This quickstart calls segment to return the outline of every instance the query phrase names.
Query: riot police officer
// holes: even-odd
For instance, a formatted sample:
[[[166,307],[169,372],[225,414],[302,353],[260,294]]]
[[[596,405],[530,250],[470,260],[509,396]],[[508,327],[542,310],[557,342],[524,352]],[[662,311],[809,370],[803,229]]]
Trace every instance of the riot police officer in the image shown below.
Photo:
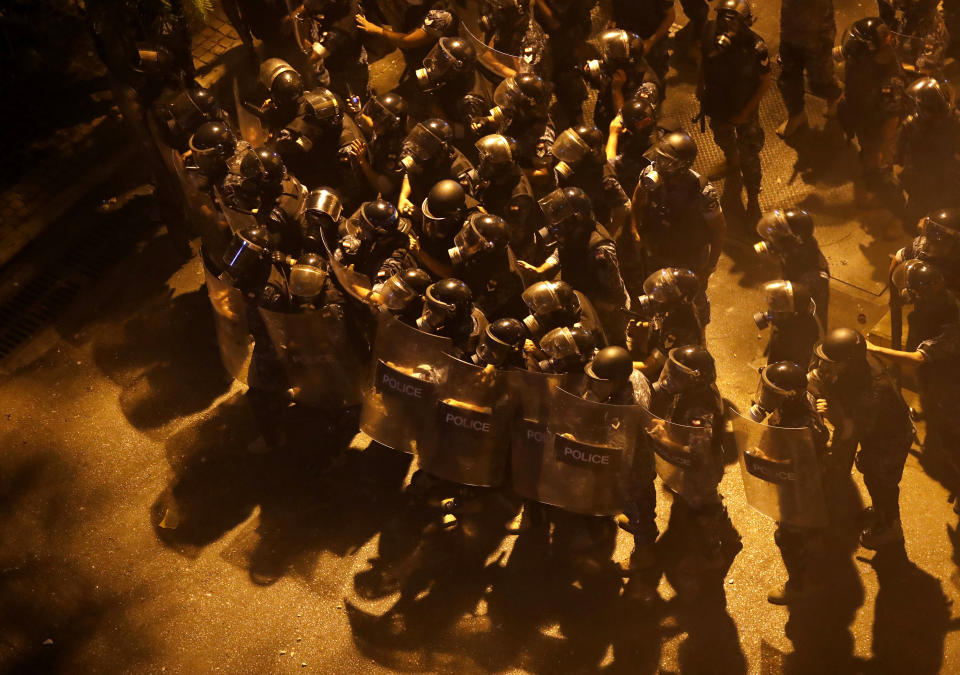
[[[821,326],[815,315],[815,304],[806,288],[789,281],[779,280],[766,283],[762,286],[766,310],[754,314],[754,322],[760,330],[770,327],[770,337],[766,348],[767,364],[784,361],[795,362],[807,367],[810,363],[814,348],[821,336]]]
[[[475,212],[466,219],[461,229],[454,237],[453,244],[448,253],[456,277],[465,281],[472,291],[475,304],[489,320],[505,317],[524,318],[525,312],[521,297],[523,283],[514,265],[508,244],[508,229],[504,220],[497,215]]]
[[[527,337],[527,333],[522,323],[514,318],[507,317],[490,322],[479,340],[475,354],[471,358],[472,362],[477,365],[501,370],[520,369],[524,368],[523,344]]]
[[[164,96],[154,104],[152,110],[162,137],[168,145],[181,153],[186,152],[189,140],[200,126],[208,122],[218,122],[225,123],[226,115],[210,90],[194,82],[190,82]]]
[[[581,373],[597,351],[597,343],[595,335],[589,330],[580,326],[562,326],[549,331],[538,340],[537,347],[539,354],[535,353],[531,354],[544,357],[533,362],[533,369],[539,372],[556,374],[575,373]]]
[[[417,124],[409,133],[404,140],[399,161],[404,173],[398,203],[399,211],[416,221],[421,204],[427,194],[439,181],[458,177],[473,169],[473,165],[453,144],[453,131],[449,123],[439,118],[431,118]]]
[[[960,205],[960,139],[960,116],[954,104],[954,93],[950,84],[927,77],[918,79],[906,89],[914,111],[904,120],[899,133],[895,162],[904,167],[899,177],[907,196],[905,226],[912,227],[924,214],[936,209]]]
[[[378,286],[374,285],[370,300],[376,306],[390,312],[408,325],[415,325],[417,320],[422,314],[426,289],[432,284],[432,279],[427,271],[419,268],[407,268],[391,277]]]
[[[406,136],[408,119],[408,103],[398,94],[390,92],[382,95],[370,97],[355,120],[368,141],[358,140],[353,143],[350,153],[371,189],[384,198],[395,199],[398,195],[403,174],[400,162],[403,142]]]
[[[762,217],[756,228],[761,240],[753,245],[757,254],[774,256],[780,261],[781,269],[780,277],[793,283],[802,285],[809,291],[816,306],[816,315],[823,329],[827,327],[829,295],[829,267],[814,235],[814,222],[806,211],[798,209],[775,209]]]
[[[529,286],[523,293],[521,298],[528,310],[527,316],[523,318],[523,323],[533,341],[537,341],[554,328],[579,326],[584,318],[582,297],[565,281],[539,281]],[[597,329],[588,321],[584,328]]]
[[[451,248],[455,250],[454,239],[468,215],[477,209],[476,201],[468,197],[462,186],[455,180],[445,179],[433,186],[421,205],[422,216],[419,227],[415,228],[417,243],[414,253],[421,265],[439,278],[452,276]]]
[[[816,411],[816,403],[807,390],[807,369],[793,362],[778,362],[766,366],[762,371],[755,402],[750,410],[750,416],[756,422],[761,422],[769,416],[768,423],[771,427],[808,428],[812,433],[815,453],[821,470],[825,464],[829,434],[820,414]],[[785,585],[769,590],[768,601],[778,605],[789,604],[810,594],[813,589],[813,581],[810,577],[811,540],[815,532],[814,528],[803,528],[783,522],[778,522],[775,538],[789,577]]]
[[[717,6],[717,18],[706,26],[702,48],[703,52],[697,93],[701,104],[701,111],[709,120],[714,140],[724,153],[728,170],[740,178],[747,194],[747,216],[755,222],[760,216],[759,197],[762,175],[759,155],[764,143],[764,133],[759,121],[759,103],[770,83],[769,59],[766,45],[762,38],[749,28],[754,20],[751,7],[747,0],[725,0]]]
[[[639,35],[620,29],[610,29],[600,36],[600,57],[587,62],[584,68],[584,77],[597,89],[597,99],[594,110],[594,124],[601,129],[606,129],[628,98],[638,97],[647,98],[655,106],[659,105],[661,94],[661,82],[644,58],[644,43]]]
[[[914,437],[914,429],[909,410],[900,393],[898,384],[876,360],[867,356],[867,341],[858,331],[845,328],[832,330],[816,348],[816,367],[809,378],[817,400],[818,411],[828,417],[837,429],[830,449],[834,456],[852,458],[859,444],[856,460],[871,498],[873,520],[861,535],[861,544],[870,549],[903,540],[899,506],[899,485],[906,459]]]
[[[451,339],[457,352],[454,356],[467,358],[475,352],[479,339],[485,328],[486,322],[482,314],[473,304],[471,291],[463,281],[450,278],[436,282],[426,289],[422,315],[416,320],[416,326],[419,330]]]
[[[582,104],[588,94],[582,76],[581,67],[590,49],[587,41],[590,32],[592,0],[535,0],[535,15],[548,34],[554,59],[553,81],[556,86],[557,103],[554,113],[562,129],[579,123],[582,119]]]
[[[614,0],[612,7],[612,21],[615,26],[637,34],[643,41],[643,49],[644,57],[650,65],[661,84],[665,84],[669,61],[669,54],[667,40],[669,31],[676,18],[675,0],[660,0],[638,3],[627,0]]]
[[[381,284],[404,269],[413,266],[413,260],[410,254],[409,222],[401,218],[395,206],[385,200],[379,199],[362,204],[344,224],[344,234],[340,239],[334,256],[342,265],[351,265],[356,271],[366,275],[374,286]]]
[[[653,383],[650,410],[656,419],[646,429],[655,453],[666,458],[679,451],[692,457],[692,461],[685,471],[684,489],[676,494],[693,515],[697,534],[698,559],[708,566],[718,563],[723,543],[719,528],[726,514],[717,488],[723,473],[723,454],[721,444],[721,433],[723,425],[723,403],[716,385],[716,369],[714,359],[702,344],[672,348],[658,380]],[[679,425],[687,430],[685,434],[672,433],[668,425]],[[648,559],[649,555],[635,552],[641,563]],[[639,530],[649,533],[649,524]],[[671,448],[679,443],[687,447]]]
[[[860,162],[865,186],[900,220],[904,217],[904,201],[901,189],[893,175],[892,168],[897,129],[904,112],[904,81],[899,62],[892,46],[889,27],[876,17],[867,17],[856,22],[849,28],[840,46],[835,49],[835,55],[845,61],[844,94],[838,107],[838,120],[848,136],[856,138],[860,146]]]
[[[234,155],[237,147],[237,140],[229,126],[221,121],[209,121],[200,125],[188,140],[189,154],[188,162],[190,166],[195,167],[200,175],[205,179],[207,186],[211,188],[219,183],[227,173],[227,160]]]
[[[643,283],[644,295],[639,296],[632,308],[645,321],[648,332],[645,348],[638,350],[644,355],[639,367],[645,375],[652,379],[657,378],[667,360],[668,355],[674,348],[690,345],[703,345],[705,341],[705,328],[695,302],[701,294],[700,282],[691,270],[679,268],[663,268],[651,274]],[[635,344],[633,350],[638,351]]]
[[[409,92],[411,100],[427,104],[423,109],[422,116],[439,117],[469,126],[473,115],[482,113],[489,106],[489,102],[483,95],[476,68],[477,53],[468,41],[458,37],[443,37],[438,40],[415,73],[417,90]]]
[[[837,103],[842,93],[834,73],[835,68],[832,52],[836,34],[833,0],[782,0],[780,15],[780,34],[779,61],[781,70],[777,83],[788,113],[788,118],[777,130],[778,135],[787,139],[808,123],[804,101],[806,88],[804,74],[809,82],[810,92],[827,100],[827,117],[835,115]]]
[[[369,73],[368,56],[354,18],[359,12],[359,0],[305,0],[293,16],[298,23],[298,34],[314,75],[312,84],[327,87],[349,105],[361,104],[367,100]]]
[[[924,341],[934,337],[940,333],[944,325],[955,322],[960,318],[960,310],[957,300],[947,287],[943,274],[934,266],[921,260],[909,260],[898,265],[891,276],[891,313],[895,334],[902,304],[912,304],[914,308],[907,317],[909,330],[905,349],[911,353]],[[899,350],[899,341],[895,339],[893,347]]]
[[[663,136],[656,145],[651,166],[644,168],[632,198],[633,224],[638,240],[646,255],[648,270],[654,271],[664,267],[677,267],[694,270],[700,280],[703,295],[698,304],[703,308],[702,321],[705,325],[709,320],[709,311],[705,293],[709,276],[716,267],[725,240],[726,225],[716,190],[707,180],[691,169],[697,154],[696,143],[685,132],[672,132]]]
[[[591,205],[598,221],[616,238],[623,230],[629,217],[630,200],[616,177],[616,172],[606,159],[603,134],[597,127],[586,125],[579,125],[561,133],[551,147],[551,153],[556,160],[554,171],[557,186],[561,188],[579,188],[589,197]]]
[[[574,187],[558,189],[541,199],[539,203],[558,245],[546,262],[537,267],[527,264],[527,268],[542,276],[559,269],[562,279],[586,296],[596,308],[607,339],[612,344],[621,346],[625,343],[626,312],[631,305],[620,272],[616,246],[607,232],[593,217],[590,200],[582,189]]]
[[[542,77],[549,77],[552,72],[552,62],[550,45],[545,32],[530,10],[528,4],[519,0],[487,0],[480,21],[487,45],[499,52],[516,56],[516,64],[525,72],[533,72]],[[517,75],[518,71],[510,65],[498,59],[488,51],[484,50],[479,56],[479,63],[489,75],[488,79],[495,83],[500,79]]]
[[[262,86],[268,93],[268,98],[260,105],[258,115],[270,132],[275,133],[295,119],[300,112],[301,98],[305,91],[303,79],[299,72],[287,62],[279,58],[269,58],[260,65],[259,79]]]
[[[895,255],[891,263],[890,273],[892,274],[899,264],[915,258],[932,265],[943,274],[948,288],[956,294],[960,291],[960,211],[953,209],[940,209],[930,213],[919,223],[918,234],[909,245],[899,250]]]
[[[905,68],[919,75],[936,75],[942,71],[950,38],[943,15],[936,0],[878,0],[878,15],[890,27],[894,45]]]
[[[549,150],[556,137],[556,128],[549,111],[551,92],[549,83],[533,73],[519,73],[500,82],[494,91],[493,98],[495,106],[489,111],[489,115],[475,119],[472,126],[477,133],[487,130],[492,130],[505,136],[516,139],[518,146],[517,163],[532,176],[545,176],[552,160]]]
[[[624,103],[618,116],[611,122],[605,151],[607,160],[613,167],[618,180],[621,186],[636,186],[639,181],[641,172],[650,163],[646,156],[657,139],[656,113],[653,106],[648,99],[640,97],[632,97]]]
[[[515,139],[497,134],[490,134],[478,140],[475,145],[479,157],[476,169],[461,177],[461,181],[469,185],[472,196],[482,204],[487,212],[499,216],[506,222],[511,248],[523,258],[534,243],[534,225],[532,214],[536,205],[532,187],[518,164],[519,147]]]

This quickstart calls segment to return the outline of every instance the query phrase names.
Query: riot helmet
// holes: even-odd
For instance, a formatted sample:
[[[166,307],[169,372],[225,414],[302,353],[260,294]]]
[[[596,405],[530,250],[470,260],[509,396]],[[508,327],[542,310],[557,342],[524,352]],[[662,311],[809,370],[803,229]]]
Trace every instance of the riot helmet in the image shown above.
[[[458,37],[441,37],[433,47],[423,61],[422,67],[416,70],[416,79],[422,90],[427,92],[435,90],[443,86],[452,79],[469,70],[474,66],[476,59],[476,53],[473,47],[466,41]]]
[[[515,139],[498,134],[490,134],[479,139],[475,144],[479,158],[477,168],[480,177],[487,180],[493,179],[499,176],[511,175],[516,166],[517,144]]]
[[[270,249],[271,245],[270,236],[266,229],[259,227],[252,227],[234,233],[224,253],[222,260],[225,270],[223,279],[246,291],[261,286],[267,281],[271,270]]]
[[[448,278],[437,282],[426,288],[423,312],[417,322],[417,328],[426,332],[437,332],[451,325],[463,322],[471,316],[472,310],[472,293],[467,285],[459,279]]]
[[[633,97],[624,103],[621,110],[621,114],[623,123],[623,128],[633,133],[642,133],[650,129],[654,123],[655,112],[653,104],[647,98],[641,97]]]
[[[815,354],[818,361],[815,371],[816,376],[827,383],[835,382],[839,374],[851,366],[862,365],[866,363],[867,351],[867,341],[859,331],[847,328],[838,328],[831,331],[815,348]]]
[[[591,222],[592,215],[590,199],[582,189],[575,187],[557,189],[542,198],[538,202],[550,229],[555,230],[570,221],[585,223]]]
[[[454,238],[454,246],[448,250],[448,255],[453,265],[457,267],[482,254],[498,250],[505,250],[508,243],[507,225],[500,216],[478,212],[470,215]]]
[[[596,341],[590,330],[577,326],[568,327],[564,326],[555,328],[546,333],[539,341],[538,345],[541,351],[547,356],[547,360],[539,362],[539,369],[544,372],[562,373],[575,372],[581,372],[593,356],[596,350]]]
[[[806,395],[808,381],[806,368],[797,363],[788,361],[780,361],[762,368],[754,402],[751,406],[749,412],[750,418],[756,422],[762,422],[766,416],[782,408],[785,404],[802,399]]]
[[[753,317],[758,329],[764,329],[769,326],[795,317],[814,314],[815,306],[809,292],[803,285],[783,280],[766,282],[763,286],[764,301],[766,306],[766,311],[755,313]]]
[[[680,304],[691,304],[700,289],[700,282],[695,273],[688,269],[675,267],[658,269],[643,282],[644,295],[639,297],[635,308],[638,314],[649,317],[661,311],[670,306]]]
[[[268,90],[273,101],[282,106],[294,103],[304,92],[303,80],[299,73],[288,63],[282,59],[276,58],[269,58],[260,65],[260,82]]]
[[[599,401],[604,401],[608,399],[630,382],[630,378],[633,372],[633,361],[628,351],[621,346],[610,346],[599,350],[584,369],[587,379],[587,385]]]
[[[952,110],[954,106],[954,92],[952,86],[944,81],[939,81],[932,77],[923,77],[914,81],[908,88],[907,93],[911,100],[915,111],[921,118],[932,117],[942,117]]]
[[[617,69],[625,69],[643,57],[644,53],[643,40],[637,34],[621,29],[614,28],[606,31],[599,37],[599,44],[600,58],[588,60],[584,67],[584,73],[591,81],[598,82],[603,76],[611,73]]]
[[[279,190],[285,174],[285,168],[282,160],[276,152],[266,147],[248,148],[236,154],[227,161],[227,166],[230,172],[239,179],[239,186],[244,195],[251,197],[259,197],[264,191]]]
[[[522,293],[521,298],[530,314],[522,321],[534,340],[554,328],[563,326],[571,327],[580,320],[582,310],[579,296],[569,284],[563,281],[540,281],[531,285]]]
[[[437,239],[449,237],[459,228],[467,211],[465,190],[456,180],[446,179],[437,183],[431,188],[423,202],[421,208],[423,215],[423,233],[432,238]]]
[[[495,105],[490,114],[499,125],[516,116],[522,117],[529,116],[541,118],[546,116],[551,93],[549,84],[533,72],[525,72],[506,78],[496,87],[493,97]]]
[[[336,95],[328,89],[319,87],[303,94],[302,112],[316,123],[328,130],[340,129],[343,118],[342,106]]]
[[[225,171],[226,160],[232,156],[236,150],[237,143],[233,133],[226,124],[220,121],[209,121],[200,125],[190,138],[189,145],[194,162],[202,174],[208,177],[212,177]]]
[[[394,204],[382,199],[365,202],[361,207],[359,211],[360,218],[365,226],[364,229],[369,229],[375,238],[383,238],[397,232],[400,222],[399,213]]]
[[[763,215],[757,226],[757,233],[763,240],[754,244],[754,251],[760,255],[782,255],[794,251],[804,243],[812,238],[814,230],[813,220],[806,211],[798,209],[776,209]]]
[[[834,58],[839,61],[849,58],[859,58],[867,56],[875,58],[877,54],[889,44],[890,36],[890,29],[884,21],[878,17],[865,17],[853,23],[849,28],[841,40],[841,44],[835,47],[833,51]]]
[[[302,224],[304,242],[309,242],[309,249],[316,251],[322,251],[325,247],[323,238],[324,232],[333,235],[342,216],[342,204],[338,195],[329,188],[322,187],[309,191],[304,206]]]
[[[328,277],[326,261],[320,256],[314,253],[310,253],[298,259],[290,268],[289,289],[295,304],[299,306],[313,304],[317,298],[322,292]]]
[[[472,358],[473,362],[478,365],[491,365],[495,367],[503,367],[511,360],[519,357],[527,334],[523,324],[515,318],[501,318],[487,325],[484,333],[480,338],[476,351]]]
[[[945,282],[943,274],[933,265],[918,259],[913,259],[900,263],[894,270],[892,276],[893,285],[899,290],[901,300],[907,304],[915,304],[923,301],[944,288]]]
[[[658,142],[654,150],[653,166],[656,172],[665,176],[672,176],[683,172],[691,168],[697,156],[697,146],[695,142],[686,132],[676,131],[664,135]]]
[[[400,162],[406,172],[418,172],[424,166],[445,158],[449,156],[451,144],[453,140],[453,130],[446,121],[438,118],[432,118],[417,124],[408,134],[403,143]]]
[[[555,167],[557,173],[566,178],[570,177],[581,164],[588,163],[601,163],[604,158],[604,134],[593,125],[578,125],[561,133],[551,147],[551,152],[558,161]]]
[[[715,47],[720,51],[724,51],[730,48],[741,31],[753,24],[754,18],[750,3],[746,0],[723,0],[716,7],[716,20],[717,30],[715,40]]]
[[[491,34],[496,32],[501,28],[514,26],[526,16],[519,0],[485,0],[479,21],[480,26],[485,33]]]
[[[405,129],[409,111],[409,107],[406,101],[400,95],[390,92],[382,95],[370,97],[361,110],[362,115],[370,120],[370,124],[377,135],[392,131]]]
[[[402,313],[407,311],[417,299],[422,297],[432,280],[428,272],[419,268],[409,268],[393,275],[382,284],[378,292],[381,297],[381,303],[390,311],[396,313]]]
[[[659,378],[653,385],[653,391],[660,393],[676,396],[695,389],[707,387],[713,384],[716,380],[716,368],[714,358],[703,345],[687,345],[671,349]]]
[[[929,214],[922,220],[919,226],[919,235],[923,238],[921,247],[926,257],[934,259],[951,258],[960,254],[960,210],[952,209],[943,209]]]
[[[160,108],[159,113],[164,130],[171,139],[181,139],[176,142],[181,144],[183,139],[188,138],[205,122],[216,119],[220,119],[223,113],[218,103],[210,90],[196,83],[193,83],[180,91],[171,101]]]

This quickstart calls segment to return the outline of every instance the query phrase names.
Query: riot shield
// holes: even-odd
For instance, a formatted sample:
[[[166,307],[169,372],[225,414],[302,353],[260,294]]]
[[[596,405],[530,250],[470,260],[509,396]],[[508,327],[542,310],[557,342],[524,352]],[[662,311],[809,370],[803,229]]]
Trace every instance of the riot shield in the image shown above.
[[[810,429],[778,427],[757,423],[731,410],[731,417],[738,449],[742,477],[748,503],[757,510],[775,521],[799,527],[813,528],[825,526],[828,520],[820,467]]]
[[[294,9],[295,5],[291,0],[285,0],[285,4],[291,24],[294,39],[299,50],[305,54],[309,54],[311,50],[307,45],[307,39],[310,34],[309,29],[303,17]]]
[[[220,280],[210,264],[205,251],[201,248],[201,258],[203,262],[205,281],[210,301],[214,311],[215,326],[221,359],[226,370],[233,378],[245,384],[248,384],[248,374],[254,347],[254,340],[250,333],[248,321],[246,301],[241,291]]]
[[[425,333],[403,323],[391,314],[383,312],[379,318],[370,375],[364,389],[360,421],[360,429],[374,440],[393,449],[411,453],[417,451],[423,428],[435,422],[432,413],[436,406],[436,390],[442,376],[439,366],[447,362],[446,352],[452,350],[452,340]]]
[[[218,187],[214,187],[214,194],[218,205],[229,227],[231,232],[235,234],[254,227],[259,226],[256,217],[253,213],[239,210],[229,206],[224,199]]]
[[[198,188],[198,179],[191,175],[184,164],[181,155],[175,149],[169,149],[170,157],[169,161],[175,172],[182,190],[189,218],[192,222],[196,224],[201,234],[205,232],[210,228],[218,226],[218,215],[221,211],[206,192]]]
[[[522,59],[521,55],[515,55],[502,52],[486,44],[482,38],[483,32],[476,17],[472,16],[468,13],[461,20],[459,26],[459,35],[474,48],[477,56],[477,64],[485,74],[490,73],[496,82],[504,78],[504,72],[500,69],[504,67],[516,72],[522,72],[527,70]]]
[[[337,248],[336,242],[328,241],[328,234],[321,229],[321,235],[333,273],[342,289],[350,296],[364,302],[372,291],[372,282],[368,276],[356,271],[337,260],[334,254]]]
[[[691,505],[696,506],[716,495],[716,476],[711,455],[712,447],[712,429],[680,425],[660,418],[647,411],[644,426],[653,453],[657,473],[666,485]]]
[[[333,409],[349,407],[361,403],[361,386],[366,373],[366,368],[358,353],[341,308],[328,306],[317,310],[290,313],[270,311],[261,307],[259,311],[286,375],[294,401],[308,405]]]
[[[626,502],[635,447],[641,442],[644,410],[638,406],[620,406],[591,402],[558,388],[551,388],[539,402],[547,404],[545,428],[528,424],[529,440],[517,449],[527,454],[522,458],[514,457],[512,466],[520,468],[522,472],[514,477],[515,487],[521,495],[577,513],[600,516],[613,515],[622,511]]]
[[[233,86],[233,91],[235,103],[235,112],[239,131],[242,138],[254,147],[259,147],[265,144],[268,139],[268,134],[261,124],[261,120],[252,112],[246,108],[244,103],[240,95],[238,80],[234,77]]]
[[[445,360],[438,369],[441,374],[436,389],[436,406],[433,417],[422,431],[417,451],[419,466],[430,474],[459,484],[490,487],[500,485],[503,481],[509,444],[509,427],[512,415],[507,377],[500,371],[486,372],[482,368],[445,354]]]

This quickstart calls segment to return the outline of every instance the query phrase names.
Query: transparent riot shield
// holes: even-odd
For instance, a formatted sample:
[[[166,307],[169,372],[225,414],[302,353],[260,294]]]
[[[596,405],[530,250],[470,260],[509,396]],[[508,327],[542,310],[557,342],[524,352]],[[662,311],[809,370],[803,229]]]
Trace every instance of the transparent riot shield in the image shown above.
[[[201,258],[203,262],[205,281],[210,301],[213,308],[219,350],[224,367],[233,378],[245,384],[248,384],[248,375],[255,342],[249,328],[246,301],[241,291],[220,280],[208,261],[205,251],[201,250]]]
[[[219,215],[222,211],[214,202],[206,191],[200,189],[198,178],[187,169],[179,152],[173,149],[169,149],[169,161],[176,175],[183,194],[189,219],[196,225],[202,234],[212,227],[217,227]]]
[[[647,411],[645,415],[644,428],[654,454],[656,471],[665,484],[690,504],[696,506],[715,497],[718,467],[714,465],[716,460],[712,456],[712,429],[681,425],[660,418]]]
[[[270,311],[261,307],[259,311],[286,375],[293,401],[307,405],[335,409],[357,405],[362,401],[361,388],[367,369],[356,348],[357,340],[350,333],[342,308],[329,306],[321,309],[291,313]]]
[[[412,453],[417,451],[423,429],[434,421],[433,412],[436,407],[437,386],[444,374],[439,367],[447,362],[446,352],[452,350],[452,340],[425,333],[405,324],[385,311],[379,318],[370,374],[364,390],[360,421],[360,429],[374,440],[393,449]]]
[[[259,147],[265,144],[268,139],[267,131],[263,128],[260,118],[258,117],[246,107],[240,95],[238,80],[234,77],[233,86],[233,91],[235,103],[235,112],[239,131],[242,138],[254,147]]]
[[[460,21],[459,28],[460,36],[468,42],[475,50],[477,57],[477,63],[483,72],[492,74],[497,81],[505,76],[504,67],[516,72],[523,72],[530,69],[526,67],[521,55],[507,54],[487,45],[482,36],[484,32],[479,24],[479,16],[468,10]]]
[[[307,40],[310,34],[309,28],[304,18],[295,8],[297,4],[289,0],[285,0],[285,4],[291,24],[293,35],[298,49],[304,53],[309,55],[310,51],[307,45]]]
[[[537,501],[577,513],[600,516],[615,515],[623,510],[628,494],[634,451],[642,441],[644,409],[638,406],[610,405],[588,401],[561,389],[552,389],[549,395],[549,410],[536,490]]]
[[[497,486],[503,482],[509,445],[509,429],[512,413],[506,375],[498,371],[486,372],[482,368],[445,354],[445,360],[440,367],[441,376],[436,388],[437,395],[434,416],[423,429],[417,451],[419,466],[430,474],[460,484],[486,487]]]
[[[350,296],[364,302],[372,291],[372,283],[369,277],[343,264],[337,260],[334,254],[337,249],[337,243],[328,240],[328,234],[321,230],[321,236],[328,255],[330,267],[340,286]]]
[[[827,524],[827,512],[821,477],[821,468],[816,453],[811,432],[808,428],[786,428],[757,423],[731,410],[731,417],[737,444],[742,476],[747,500],[752,507],[775,521],[799,527],[820,527]]]
[[[242,211],[229,206],[224,199],[222,194],[218,188],[214,186],[214,194],[220,210],[224,217],[231,232],[235,234],[248,229],[258,226],[256,216],[251,212]]]

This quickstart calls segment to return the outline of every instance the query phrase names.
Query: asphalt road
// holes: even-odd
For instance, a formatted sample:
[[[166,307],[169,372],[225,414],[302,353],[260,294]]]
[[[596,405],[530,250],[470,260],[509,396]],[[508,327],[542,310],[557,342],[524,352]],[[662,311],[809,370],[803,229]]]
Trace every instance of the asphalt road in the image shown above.
[[[153,234],[77,299],[72,308],[0,365],[0,664],[8,672],[535,672],[925,673],[960,670],[952,604],[958,593],[956,520],[943,485],[954,475],[932,454],[913,449],[901,485],[906,551],[877,554],[857,548],[852,518],[865,491],[857,476],[833,489],[839,522],[824,541],[821,594],[793,611],[766,603],[766,590],[786,576],[773,540],[773,524],[746,505],[737,465],[730,465],[720,489],[743,546],[720,572],[691,587],[685,554],[690,524],[665,493],[658,492],[663,602],[644,610],[623,593],[612,564],[579,576],[535,534],[503,538],[499,527],[510,506],[492,498],[484,517],[469,518],[452,537],[428,537],[414,564],[406,564],[425,517],[400,494],[408,469],[406,458],[337,434],[335,420],[288,410],[289,444],[272,449],[259,437],[255,402],[221,370],[199,262],[182,263],[162,234]],[[855,323],[863,313],[866,328],[883,314],[877,287],[886,258],[900,243],[875,235],[881,215],[857,209],[849,182],[856,172],[850,149],[818,130],[798,152],[775,140],[771,128],[763,163],[769,176],[765,207],[781,199],[810,204],[836,277],[832,323]],[[762,344],[749,317],[759,304],[758,285],[775,274],[734,240],[710,284],[713,316],[707,339],[718,358],[723,394],[740,406],[751,395]],[[683,92],[691,86],[682,71],[673,82],[667,110],[686,115]],[[776,9],[760,8],[759,32],[775,37]],[[621,533],[608,557],[623,560],[631,545]],[[765,119],[772,120],[782,108],[774,91],[765,100]],[[867,10],[841,2],[841,25]],[[71,218],[99,217],[80,208]]]

